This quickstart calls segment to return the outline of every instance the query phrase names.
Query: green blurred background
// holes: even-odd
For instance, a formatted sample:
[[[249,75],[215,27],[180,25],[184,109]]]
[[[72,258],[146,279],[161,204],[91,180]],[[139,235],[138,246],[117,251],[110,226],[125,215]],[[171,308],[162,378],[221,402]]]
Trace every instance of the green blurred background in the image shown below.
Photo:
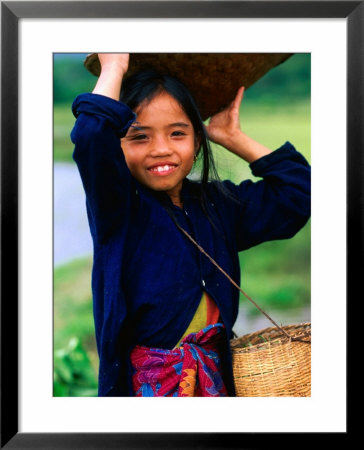
[[[91,252],[80,255],[76,252],[65,261],[55,262],[54,271],[54,396],[97,396],[97,384],[98,360],[96,349],[92,311],[91,282],[92,257]],[[310,162],[310,117],[311,67],[310,54],[295,54],[286,61],[273,69],[245,92],[241,110],[241,128],[254,139],[275,150],[286,141],[290,141]],[[310,221],[293,239],[265,243],[240,254],[242,273],[241,287],[278,323],[283,324],[310,321]],[[69,136],[74,123],[71,107],[72,102],[78,94],[91,91],[96,81],[95,77],[85,70],[82,63],[87,54],[54,54],[54,169],[57,174],[59,169],[76,170],[72,158],[73,147]],[[214,153],[220,177],[238,182],[245,178],[254,179],[247,164],[236,156],[213,145]],[[239,316],[234,331],[240,335],[273,325],[241,295]],[[60,217],[67,204],[74,196],[72,192],[58,189],[54,217]],[[85,204],[82,195],[75,213],[85,216]],[[60,181],[61,186],[68,184],[67,178]],[[55,226],[55,241],[60,229]],[[89,231],[82,229],[79,234],[85,234]]]

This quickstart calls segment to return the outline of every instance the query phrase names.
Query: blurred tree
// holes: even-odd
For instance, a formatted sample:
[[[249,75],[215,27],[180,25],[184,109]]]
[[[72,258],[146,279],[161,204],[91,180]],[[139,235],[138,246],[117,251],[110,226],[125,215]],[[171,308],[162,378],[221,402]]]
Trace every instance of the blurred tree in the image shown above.
[[[311,90],[311,55],[308,53],[298,53],[293,55],[287,60],[270,71],[251,87],[247,90],[246,95],[249,99],[259,101],[270,102],[282,100],[286,101],[289,100],[297,101],[310,98]]]
[[[83,64],[86,54],[54,54],[54,74],[53,79],[54,99],[54,103],[58,104],[71,103],[78,94],[91,91],[97,79],[84,68]]]

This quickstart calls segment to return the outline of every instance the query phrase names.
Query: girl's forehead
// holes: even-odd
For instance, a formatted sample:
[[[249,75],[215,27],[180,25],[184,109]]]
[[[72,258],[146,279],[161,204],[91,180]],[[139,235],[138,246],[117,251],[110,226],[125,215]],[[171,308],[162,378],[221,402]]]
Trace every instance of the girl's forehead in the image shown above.
[[[179,102],[175,99],[172,95],[165,91],[161,91],[154,96],[150,99],[146,99],[138,105],[135,112],[139,113],[144,112],[148,112],[148,110],[163,109],[167,109],[175,111],[183,111],[183,109]]]
[[[179,116],[185,120],[190,121],[181,105],[173,96],[163,90],[150,100],[145,100],[134,110],[137,115],[139,121],[144,118],[153,119],[162,118],[166,118],[169,116],[173,116],[177,117]]]

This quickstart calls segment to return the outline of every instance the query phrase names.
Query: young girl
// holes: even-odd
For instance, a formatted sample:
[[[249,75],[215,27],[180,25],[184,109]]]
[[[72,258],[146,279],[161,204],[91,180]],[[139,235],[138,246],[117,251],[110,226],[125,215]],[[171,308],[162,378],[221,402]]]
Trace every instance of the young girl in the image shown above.
[[[74,157],[79,169],[86,194],[88,218],[94,245],[94,259],[92,281],[97,346],[100,360],[99,377],[99,396],[231,396],[235,395],[229,342],[238,311],[239,292],[223,274],[186,235],[185,231],[239,285],[240,279],[238,252],[268,240],[290,238],[306,223],[310,215],[310,168],[306,160],[288,142],[274,152],[251,139],[240,129],[239,110],[245,88],[239,89],[235,99],[229,107],[212,117],[208,126],[204,126],[192,97],[184,86],[176,79],[146,70],[122,81],[128,69],[129,54],[99,54],[101,72],[93,93],[80,95],[74,101],[73,112],[77,120],[71,136],[75,145]],[[247,180],[236,186],[230,181],[209,181],[209,172],[214,170],[208,138],[249,162],[252,173],[263,179],[255,183]],[[201,182],[187,179],[198,157],[202,162]]]

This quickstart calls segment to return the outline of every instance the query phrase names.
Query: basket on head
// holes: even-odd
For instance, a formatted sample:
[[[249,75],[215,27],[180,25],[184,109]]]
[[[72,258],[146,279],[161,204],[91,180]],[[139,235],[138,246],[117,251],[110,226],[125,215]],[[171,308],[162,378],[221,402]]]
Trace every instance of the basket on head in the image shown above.
[[[293,341],[275,327],[268,328],[231,340],[234,381],[237,396],[246,397],[309,397],[311,393],[311,323],[306,323],[280,327],[292,337],[298,337],[308,342]]]
[[[159,72],[176,77],[188,88],[195,99],[200,111],[202,119],[205,120],[227,105],[234,99],[239,87],[243,86],[247,89],[271,69],[293,55],[289,53],[179,53],[130,53],[129,70],[125,76],[129,76],[146,67],[151,67]],[[99,76],[101,68],[97,53],[87,55],[84,65],[94,75]]]

